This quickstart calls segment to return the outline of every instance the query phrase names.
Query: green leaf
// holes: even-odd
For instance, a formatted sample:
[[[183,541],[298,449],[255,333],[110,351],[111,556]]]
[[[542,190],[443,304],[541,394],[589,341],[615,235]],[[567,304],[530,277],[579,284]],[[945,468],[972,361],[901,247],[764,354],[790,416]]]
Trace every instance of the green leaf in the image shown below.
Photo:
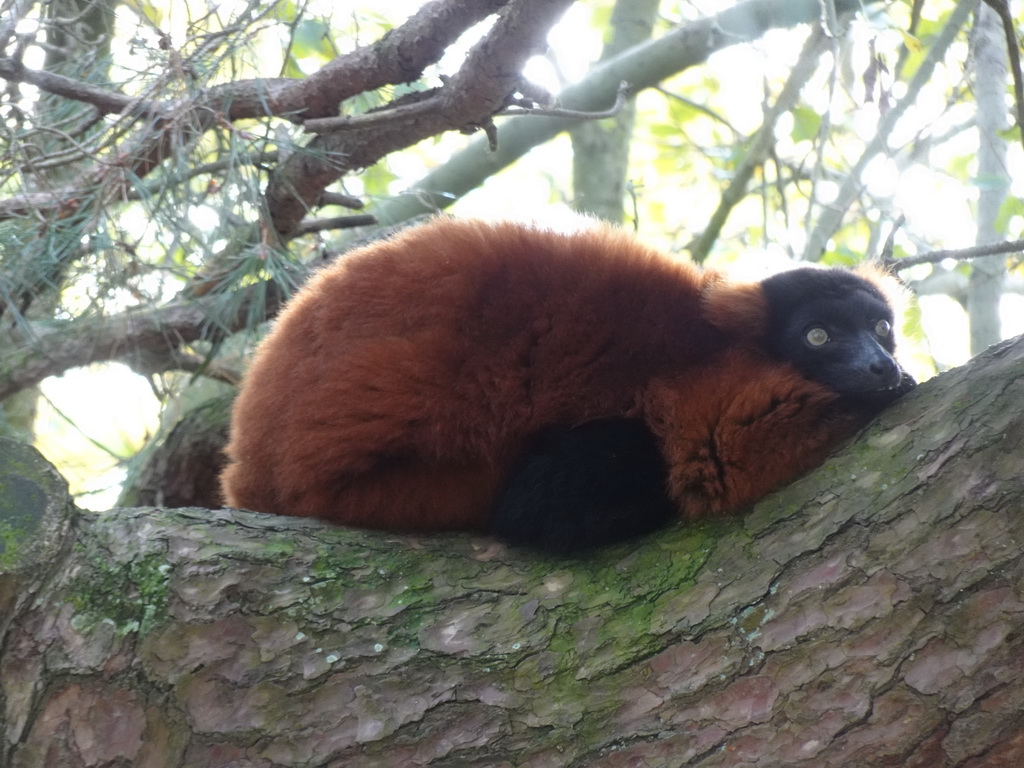
[[[1024,200],[1015,196],[1007,196],[1000,207],[994,226],[996,232],[1007,234],[1010,230],[1010,223],[1012,219],[1017,218],[1024,219]]]
[[[296,27],[292,42],[292,50],[294,57],[298,59],[314,57],[326,61],[330,60],[334,55],[333,47],[331,43],[331,31],[327,24],[318,19],[303,19]]]
[[[794,142],[798,142],[808,140],[814,140],[819,134],[822,123],[822,117],[818,112],[807,106],[798,106],[792,111],[793,117],[793,127],[791,132],[791,136]]]

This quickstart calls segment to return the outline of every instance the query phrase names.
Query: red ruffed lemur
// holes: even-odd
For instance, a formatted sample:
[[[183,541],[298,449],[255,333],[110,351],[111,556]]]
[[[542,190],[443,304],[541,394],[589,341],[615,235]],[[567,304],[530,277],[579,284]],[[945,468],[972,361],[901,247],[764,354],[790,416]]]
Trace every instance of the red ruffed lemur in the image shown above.
[[[270,513],[317,517],[352,526],[406,531],[479,530],[513,543],[554,551],[584,550],[651,531],[675,517],[695,519],[737,511],[811,468],[914,383],[893,358],[895,317],[880,273],[799,268],[756,283],[736,283],[646,246],[629,234],[599,226],[567,234],[515,223],[438,218],[348,254],[313,277],[292,300],[260,346],[235,404],[222,486],[228,505]]]

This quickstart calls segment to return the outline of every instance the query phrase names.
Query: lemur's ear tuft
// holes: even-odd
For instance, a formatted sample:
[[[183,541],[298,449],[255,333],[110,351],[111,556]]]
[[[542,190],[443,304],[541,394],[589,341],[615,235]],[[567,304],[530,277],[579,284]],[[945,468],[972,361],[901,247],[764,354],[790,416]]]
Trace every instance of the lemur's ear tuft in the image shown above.
[[[856,266],[851,272],[868,281],[883,295],[890,307],[896,320],[897,332],[901,330],[900,326],[906,315],[906,310],[911,301],[911,293],[902,281],[891,271],[876,261],[866,261]]]
[[[756,339],[763,336],[768,323],[768,308],[764,293],[759,283],[732,283],[719,274],[709,274],[703,293],[703,313],[710,323],[728,335],[743,339]]]

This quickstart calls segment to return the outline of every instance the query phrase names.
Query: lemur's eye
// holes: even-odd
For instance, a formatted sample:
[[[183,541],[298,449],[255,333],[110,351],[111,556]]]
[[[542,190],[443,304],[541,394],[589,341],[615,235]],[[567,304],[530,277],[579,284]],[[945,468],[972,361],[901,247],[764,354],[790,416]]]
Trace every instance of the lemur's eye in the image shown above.
[[[818,327],[814,327],[807,331],[805,339],[806,338],[807,343],[814,347],[821,347],[829,341],[829,334],[824,328]]]
[[[877,322],[874,329],[877,336],[884,338],[888,337],[892,331],[891,324],[886,320],[882,319]]]

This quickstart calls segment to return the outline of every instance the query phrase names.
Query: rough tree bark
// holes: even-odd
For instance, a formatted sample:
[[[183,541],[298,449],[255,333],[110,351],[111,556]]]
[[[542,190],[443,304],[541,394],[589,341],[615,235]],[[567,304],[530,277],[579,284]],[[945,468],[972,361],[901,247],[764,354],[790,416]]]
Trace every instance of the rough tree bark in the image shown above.
[[[0,563],[0,765],[7,766],[715,766],[1000,767],[1024,765],[1024,472],[1024,338],[994,348],[968,365],[924,385],[887,412],[824,466],[735,520],[673,530],[578,561],[540,557],[467,536],[408,538],[338,529],[314,522],[226,511],[128,509],[93,515],[73,510],[52,471],[30,467],[24,451],[0,443],[0,510],[6,550]]]

